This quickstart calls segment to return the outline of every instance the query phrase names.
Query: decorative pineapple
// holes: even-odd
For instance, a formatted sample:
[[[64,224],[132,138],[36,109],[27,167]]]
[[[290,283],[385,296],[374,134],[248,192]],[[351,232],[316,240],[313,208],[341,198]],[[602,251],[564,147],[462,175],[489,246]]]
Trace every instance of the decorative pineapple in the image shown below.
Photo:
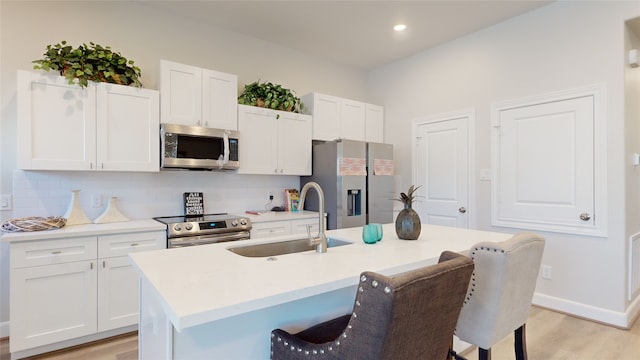
[[[413,185],[411,185],[407,193],[401,192],[400,194],[400,198],[393,199],[403,203],[405,209],[410,209],[412,208],[412,204],[415,200],[415,198],[414,194],[420,186],[416,187]]]
[[[401,192],[400,198],[394,199],[403,203],[404,209],[400,211],[396,219],[395,226],[398,237],[405,240],[415,240],[419,237],[421,230],[421,222],[418,214],[412,208],[412,204],[415,200],[416,195],[414,195],[416,191],[420,186],[416,187],[411,185],[407,193]]]

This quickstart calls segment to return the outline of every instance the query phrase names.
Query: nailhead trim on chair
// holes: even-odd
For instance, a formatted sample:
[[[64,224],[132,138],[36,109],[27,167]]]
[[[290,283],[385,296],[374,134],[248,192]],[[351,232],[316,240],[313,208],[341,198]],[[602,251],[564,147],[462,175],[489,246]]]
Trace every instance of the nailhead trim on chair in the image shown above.
[[[471,278],[469,290],[468,289],[467,295],[464,301],[464,304],[466,304],[470,301],[476,286],[475,279],[476,274],[474,269],[474,271]],[[475,256],[478,251],[481,250],[491,251],[492,249],[495,253],[496,252],[500,251],[502,253],[506,252],[502,249],[500,249],[485,247],[484,246],[479,248],[475,247],[471,253],[471,259],[475,261]]]
[[[334,341],[335,346],[340,346],[341,344],[340,337],[344,339],[348,338],[347,331],[352,329],[352,325],[348,324],[346,329],[337,340]],[[304,354],[306,355],[311,355],[324,354],[326,350],[322,349],[309,351],[305,349]],[[366,275],[362,275],[360,279],[361,280],[361,284],[358,289],[360,293],[364,292],[364,287],[362,284],[366,283],[367,279]],[[390,294],[392,291],[391,287],[385,286],[383,290],[385,294]],[[292,345],[289,348],[291,351],[295,351],[302,352],[302,348],[296,347]],[[371,282],[371,287],[375,289],[380,284],[375,280]],[[351,316],[355,319],[357,318],[357,314],[354,309]],[[327,351],[333,351],[333,347],[334,346],[330,345],[327,347]],[[271,340],[272,348],[274,343],[273,339],[275,335],[271,333]],[[361,305],[360,301],[356,300],[355,304],[357,308]],[[284,341],[283,346],[288,347],[289,346],[289,342]],[[283,342],[281,337],[277,337],[276,340],[278,342]],[[273,352],[272,350],[270,356],[273,360]]]

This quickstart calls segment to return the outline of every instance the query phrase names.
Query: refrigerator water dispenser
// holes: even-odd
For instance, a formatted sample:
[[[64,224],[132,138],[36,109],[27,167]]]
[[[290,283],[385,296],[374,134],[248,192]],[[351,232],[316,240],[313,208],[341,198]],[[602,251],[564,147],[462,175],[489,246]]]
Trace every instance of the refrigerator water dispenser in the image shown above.
[[[361,195],[362,193],[360,189],[348,189],[347,192],[347,216],[359,216],[362,214],[361,203]]]

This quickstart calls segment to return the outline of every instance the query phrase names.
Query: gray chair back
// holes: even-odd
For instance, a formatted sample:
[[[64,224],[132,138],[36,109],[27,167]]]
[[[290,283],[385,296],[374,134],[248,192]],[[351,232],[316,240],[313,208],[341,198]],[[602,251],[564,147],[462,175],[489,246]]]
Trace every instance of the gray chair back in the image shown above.
[[[478,243],[471,248],[470,255],[474,262],[475,267],[464,304],[459,317],[455,333],[461,340],[478,346],[484,349],[489,349],[496,343],[524,324],[529,316],[530,309],[545,243],[544,237],[531,233],[518,233],[508,240],[499,243],[485,242]]]

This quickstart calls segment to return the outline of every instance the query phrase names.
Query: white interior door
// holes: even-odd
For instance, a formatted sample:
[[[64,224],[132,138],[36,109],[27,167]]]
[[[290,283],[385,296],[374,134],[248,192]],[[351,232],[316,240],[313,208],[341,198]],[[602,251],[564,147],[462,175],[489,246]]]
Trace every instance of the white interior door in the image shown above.
[[[493,214],[494,224],[524,228],[569,231],[574,232],[588,231],[597,228],[595,213],[595,154],[595,113],[596,106],[595,95],[590,94],[583,96],[569,96],[565,98],[523,105],[516,104],[497,110],[494,139],[496,152]]]
[[[468,152],[469,144],[468,128],[469,124],[469,115],[455,117],[444,117],[423,122],[418,122],[416,128],[416,144],[415,185],[421,186],[418,191],[418,198],[414,206],[423,223],[455,227],[469,228],[469,182],[468,178],[469,158]]]

